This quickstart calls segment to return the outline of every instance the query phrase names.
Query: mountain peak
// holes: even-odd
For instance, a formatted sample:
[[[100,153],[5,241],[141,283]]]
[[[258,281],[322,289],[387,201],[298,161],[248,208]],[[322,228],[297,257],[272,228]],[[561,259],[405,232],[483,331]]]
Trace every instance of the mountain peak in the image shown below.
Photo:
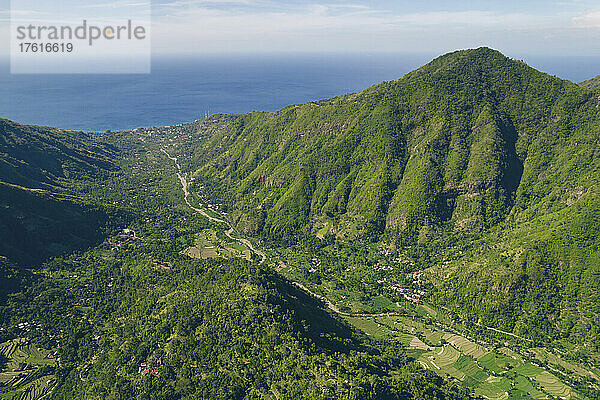
[[[478,47],[480,48],[466,49],[453,51],[445,54],[433,60],[434,63],[437,60],[453,60],[476,61],[481,61],[487,59],[492,59],[498,61],[514,61],[499,51],[488,47]]]
[[[483,46],[484,47],[473,48],[469,49],[465,49],[452,51],[443,55],[437,58],[452,57],[483,57],[481,56],[488,57],[497,57],[497,56],[508,59],[506,56],[499,51],[491,48]]]
[[[425,75],[431,75],[433,76],[446,73],[450,71],[462,74],[470,72],[480,72],[483,70],[488,70],[499,69],[509,67],[523,67],[527,65],[524,62],[511,59],[498,51],[487,47],[480,47],[480,48],[461,50],[455,51],[439,56],[427,64],[408,74],[407,77],[422,77]]]

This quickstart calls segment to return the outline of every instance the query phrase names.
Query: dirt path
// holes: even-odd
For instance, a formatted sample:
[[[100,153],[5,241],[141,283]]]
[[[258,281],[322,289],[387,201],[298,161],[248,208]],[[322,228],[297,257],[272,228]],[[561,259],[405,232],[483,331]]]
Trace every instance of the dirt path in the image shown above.
[[[265,253],[259,250],[255,249],[251,242],[249,240],[242,238],[236,238],[232,236],[233,231],[234,233],[234,229],[229,222],[230,228],[224,233],[231,239],[237,241],[247,246],[253,252],[258,255],[262,258],[261,263],[263,263],[266,259],[267,258]]]
[[[349,317],[375,317],[396,316],[400,316],[403,314],[393,312],[373,314],[363,313],[348,313],[340,311],[332,302],[325,297],[315,293],[310,290],[300,283],[296,282],[292,282],[293,284],[314,297],[322,301],[326,304],[328,309],[339,315]]]
[[[330,301],[326,298],[313,292],[300,283],[296,282],[293,282],[293,284],[314,297],[322,301],[324,301],[328,308],[334,312],[341,315],[347,316],[351,316],[350,314],[343,312],[342,312]]]
[[[248,239],[241,238],[237,238],[232,235],[235,231],[234,226],[225,219],[216,218],[208,214],[205,210],[192,206],[188,198],[190,194],[188,190],[188,183],[186,178],[182,172],[177,158],[170,155],[165,149],[160,149],[168,158],[174,162],[177,168],[177,175],[181,183],[183,193],[185,202],[191,209],[209,219],[210,221],[227,224],[229,228],[225,233],[227,237],[244,245],[250,249],[254,253],[261,257],[261,265],[267,258],[265,253],[255,248]],[[355,313],[348,313],[340,311],[332,302],[325,297],[313,292],[300,283],[296,282],[291,282],[296,286],[316,298],[324,302],[328,309],[339,315],[349,317],[371,317],[400,316],[404,314],[391,312],[375,314]],[[512,333],[488,327],[486,329],[512,336],[519,339],[531,342],[531,340],[521,337]]]
[[[188,183],[186,177],[182,174],[180,165],[177,158],[170,156],[166,150],[162,149],[161,150],[168,158],[174,162],[177,168],[177,175],[179,179],[182,186],[182,190],[184,194],[184,198],[185,202],[191,209],[207,218],[211,221],[221,223],[227,223],[227,221],[213,217],[206,212],[205,210],[197,208],[191,205],[189,201],[189,196],[190,194],[188,190]]]

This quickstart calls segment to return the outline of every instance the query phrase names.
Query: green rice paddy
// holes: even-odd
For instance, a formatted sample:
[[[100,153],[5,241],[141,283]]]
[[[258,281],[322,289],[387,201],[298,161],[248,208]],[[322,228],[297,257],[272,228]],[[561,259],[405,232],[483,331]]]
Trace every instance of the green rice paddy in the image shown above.
[[[0,373],[0,399],[37,400],[47,395],[51,391],[55,384],[54,367],[56,363],[53,352],[39,348],[29,343],[24,339],[16,339],[11,341],[0,344],[0,355],[3,360],[2,370]]]
[[[396,340],[404,344],[420,366],[446,378],[450,379],[471,390],[474,395],[490,400],[541,399],[561,398],[566,399],[585,399],[555,373],[556,369],[548,369],[534,364],[534,358],[504,345],[498,346],[490,343],[478,342],[474,339],[463,336],[455,332],[448,332],[438,326],[430,324],[414,317],[385,315],[376,317],[365,317],[353,316],[344,318],[351,324],[364,332],[374,340]],[[536,349],[531,356],[585,377],[592,377],[594,373],[579,365],[565,361],[544,349]]]

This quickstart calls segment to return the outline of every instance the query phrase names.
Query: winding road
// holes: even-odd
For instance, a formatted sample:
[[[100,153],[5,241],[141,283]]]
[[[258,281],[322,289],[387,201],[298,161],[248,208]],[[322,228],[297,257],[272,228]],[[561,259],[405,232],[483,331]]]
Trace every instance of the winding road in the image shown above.
[[[241,238],[237,238],[233,236],[235,229],[231,223],[224,218],[222,219],[216,218],[210,215],[205,210],[193,206],[188,199],[190,194],[188,190],[188,183],[186,178],[182,171],[177,157],[173,157],[164,149],[160,149],[168,158],[174,162],[177,168],[177,175],[180,181],[184,195],[184,199],[189,208],[214,222],[227,224],[229,229],[224,232],[227,237],[244,245],[261,258],[260,264],[265,262],[267,257],[265,253],[260,250],[256,249],[248,239]],[[297,287],[314,297],[324,302],[328,309],[341,316],[352,317],[374,317],[397,316],[401,316],[404,314],[392,312],[374,314],[358,313],[347,313],[339,310],[330,300],[325,297],[315,293],[300,283],[296,282],[291,282]],[[499,331],[493,328],[487,328],[489,329],[507,334],[521,339],[528,340],[507,332]]]

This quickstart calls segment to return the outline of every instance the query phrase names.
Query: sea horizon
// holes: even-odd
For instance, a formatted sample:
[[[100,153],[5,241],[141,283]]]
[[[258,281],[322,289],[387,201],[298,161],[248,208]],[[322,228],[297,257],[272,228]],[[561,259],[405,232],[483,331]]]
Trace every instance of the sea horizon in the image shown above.
[[[84,131],[129,130],[141,127],[165,126],[187,123],[214,113],[241,114],[254,111],[273,112],[292,104],[299,104],[361,91],[380,82],[400,79],[407,73],[429,62],[440,54],[425,53],[319,54],[315,53],[297,54],[248,54],[188,56],[154,56],[151,74],[127,75],[112,74],[104,75],[10,75],[8,59],[0,58],[0,116],[21,123]],[[508,55],[544,72],[576,83],[600,75],[600,56],[529,56]]]

